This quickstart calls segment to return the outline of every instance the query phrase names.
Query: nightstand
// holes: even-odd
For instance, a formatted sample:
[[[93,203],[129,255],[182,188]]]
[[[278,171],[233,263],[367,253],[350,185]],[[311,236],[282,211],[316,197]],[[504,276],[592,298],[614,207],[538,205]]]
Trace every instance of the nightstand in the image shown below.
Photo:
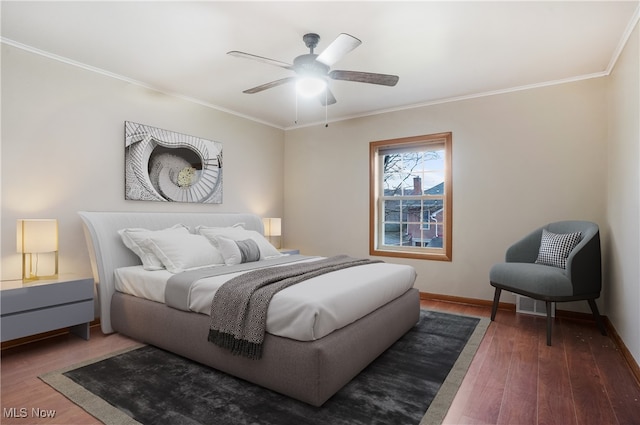
[[[23,337],[66,327],[70,327],[71,332],[87,340],[89,339],[89,326],[94,317],[94,280],[85,276],[73,275],[60,275],[58,279],[36,281],[24,283],[20,280],[1,281],[0,286],[0,338],[2,342]]]
[[[281,254],[294,255],[300,254],[300,253],[299,249],[289,249],[281,248],[283,249],[279,249],[279,251]]]

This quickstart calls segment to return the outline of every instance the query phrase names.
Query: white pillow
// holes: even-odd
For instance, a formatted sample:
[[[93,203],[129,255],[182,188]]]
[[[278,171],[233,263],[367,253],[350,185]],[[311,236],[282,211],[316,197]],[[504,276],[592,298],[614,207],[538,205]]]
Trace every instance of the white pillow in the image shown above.
[[[257,243],[260,250],[260,259],[283,256],[263,235],[256,231],[252,230],[247,230],[241,227],[211,227],[199,226],[195,228],[196,233],[204,236],[214,244],[216,244],[215,238],[218,236],[223,236],[236,241],[248,239],[252,239]]]
[[[165,268],[159,258],[149,249],[143,245],[143,241],[154,235],[168,234],[172,235],[179,234],[189,234],[189,228],[182,224],[177,224],[170,228],[159,230],[152,230],[140,228],[127,228],[119,230],[118,233],[121,236],[123,243],[141,259],[144,270],[160,270]]]
[[[223,236],[215,236],[216,245],[221,253],[226,265],[234,265],[243,263],[259,261],[260,259],[260,254],[259,247],[253,239],[248,239],[240,241],[235,241]]]
[[[159,258],[166,269],[172,273],[179,273],[186,270],[203,267],[224,264],[224,260],[218,249],[211,244],[205,237],[188,233],[186,234],[165,234],[153,235],[142,243]]]

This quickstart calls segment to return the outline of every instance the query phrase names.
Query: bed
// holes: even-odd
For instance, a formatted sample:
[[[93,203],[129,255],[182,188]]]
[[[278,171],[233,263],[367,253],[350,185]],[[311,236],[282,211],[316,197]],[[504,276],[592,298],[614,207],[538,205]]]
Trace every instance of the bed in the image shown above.
[[[245,229],[263,234],[262,220],[257,215],[242,213],[172,213],[140,212],[84,212],[78,212],[82,219],[98,294],[101,328],[105,334],[116,332],[180,355],[240,378],[315,406],[320,406],[398,339],[416,324],[419,318],[419,292],[411,284],[382,305],[345,325],[338,323],[335,330],[322,332],[321,337],[293,339],[278,331],[270,332],[268,321],[260,360],[256,360],[236,355],[209,342],[206,337],[211,321],[210,315],[171,307],[150,296],[136,296],[123,288],[122,277],[115,276],[123,270],[134,270],[131,279],[135,279],[136,268],[140,268],[141,260],[125,243],[118,232],[126,228],[165,229],[178,224],[194,230],[197,226],[228,228],[240,224]],[[407,271],[416,273],[410,266],[384,264],[386,268],[398,268],[406,287]],[[365,269],[368,265],[350,269],[350,280],[357,281],[356,269]],[[391,287],[396,287],[393,272],[388,279]],[[362,298],[371,298],[369,290],[363,292]],[[288,288],[277,294],[284,294],[292,288]],[[333,277],[329,273],[324,279]]]

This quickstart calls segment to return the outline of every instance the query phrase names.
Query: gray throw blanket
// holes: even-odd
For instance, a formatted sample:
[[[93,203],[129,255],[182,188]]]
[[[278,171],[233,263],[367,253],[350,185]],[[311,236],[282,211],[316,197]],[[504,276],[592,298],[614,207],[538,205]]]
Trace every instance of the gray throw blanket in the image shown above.
[[[262,345],[266,328],[267,309],[272,298],[277,292],[292,285],[314,277],[334,271],[351,267],[379,262],[379,260],[359,259],[349,257],[345,255],[339,255],[321,260],[296,264],[261,269],[249,272],[233,278],[219,288],[213,298],[211,310],[211,324],[208,339],[212,343],[229,350],[234,354],[243,356],[253,359],[260,359],[262,352]]]

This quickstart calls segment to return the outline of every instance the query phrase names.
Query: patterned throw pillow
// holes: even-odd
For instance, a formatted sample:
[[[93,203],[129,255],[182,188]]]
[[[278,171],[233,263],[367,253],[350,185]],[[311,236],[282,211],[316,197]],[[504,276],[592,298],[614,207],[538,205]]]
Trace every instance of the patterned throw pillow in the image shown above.
[[[258,244],[252,239],[237,241],[221,236],[216,236],[215,241],[216,245],[220,250],[226,265],[234,265],[243,263],[259,261],[260,259],[260,252]]]
[[[206,237],[215,245],[217,244],[216,237],[221,236],[237,241],[241,240],[252,239],[258,244],[260,252],[260,260],[272,257],[278,257],[283,256],[263,235],[256,231],[244,229],[242,226],[236,225],[232,227],[214,227],[198,226],[195,228],[195,232]]]
[[[535,263],[566,269],[566,260],[569,254],[580,241],[582,237],[581,232],[577,232],[564,234],[556,234],[543,229],[541,243],[537,259],[536,259]]]

